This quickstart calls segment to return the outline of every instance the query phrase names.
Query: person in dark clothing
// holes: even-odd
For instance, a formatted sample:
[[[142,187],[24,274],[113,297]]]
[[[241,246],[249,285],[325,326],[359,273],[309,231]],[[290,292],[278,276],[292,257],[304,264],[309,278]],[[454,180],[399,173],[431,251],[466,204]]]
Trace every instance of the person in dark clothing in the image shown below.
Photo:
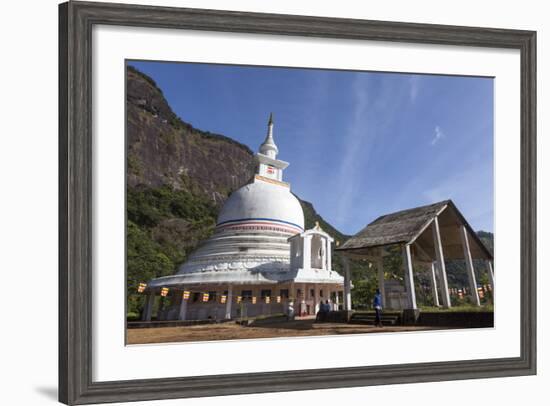
[[[381,320],[382,304],[382,297],[379,289],[377,289],[373,300],[373,306],[375,310],[376,314],[375,319],[375,326],[379,327],[383,327]]]
[[[328,300],[326,300],[325,303],[325,316],[324,314],[325,321],[329,321],[329,317],[328,317],[331,310],[331,306]]]
[[[326,317],[328,313],[330,310],[330,306],[327,300],[325,304],[321,299],[319,306],[319,310],[317,314],[316,321],[317,321],[321,322],[326,321]]]

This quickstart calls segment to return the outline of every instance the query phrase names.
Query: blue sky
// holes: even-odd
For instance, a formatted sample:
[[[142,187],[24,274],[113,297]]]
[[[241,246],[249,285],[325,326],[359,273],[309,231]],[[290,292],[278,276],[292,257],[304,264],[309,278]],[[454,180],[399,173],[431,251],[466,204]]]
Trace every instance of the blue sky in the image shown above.
[[[152,77],[158,84],[174,111],[183,120],[202,130],[226,135],[247,145],[255,152],[265,137],[267,120],[270,112],[274,113],[274,136],[280,152],[277,158],[290,162],[283,176],[299,197],[312,203],[323,218],[344,233],[353,234],[382,214],[451,198],[476,230],[493,231],[493,79],[472,77],[256,67],[156,62],[130,62],[133,66]]]

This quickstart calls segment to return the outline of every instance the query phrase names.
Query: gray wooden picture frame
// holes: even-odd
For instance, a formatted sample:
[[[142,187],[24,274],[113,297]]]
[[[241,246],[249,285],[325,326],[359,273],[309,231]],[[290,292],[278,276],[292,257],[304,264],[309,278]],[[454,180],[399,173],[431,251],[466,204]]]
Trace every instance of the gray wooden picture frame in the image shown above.
[[[82,2],[70,2],[59,5],[59,401],[68,404],[80,404],[208,396],[435,381],[526,375],[536,374],[536,52],[536,32],[528,31],[299,16]],[[93,382],[91,369],[92,353],[92,186],[92,28],[95,24],[180,29],[351,39],[518,49],[521,59],[521,288],[520,306],[521,354],[516,358],[482,359],[475,360],[257,373],[243,373],[226,375],[102,382]]]

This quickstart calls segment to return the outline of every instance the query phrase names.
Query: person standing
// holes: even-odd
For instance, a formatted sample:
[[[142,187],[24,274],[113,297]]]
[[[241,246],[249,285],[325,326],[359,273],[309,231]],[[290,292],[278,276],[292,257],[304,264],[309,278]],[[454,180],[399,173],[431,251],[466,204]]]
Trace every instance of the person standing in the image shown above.
[[[373,301],[373,306],[375,310],[375,326],[379,327],[383,327],[381,320],[382,304],[382,297],[379,289],[376,289],[376,292]]]

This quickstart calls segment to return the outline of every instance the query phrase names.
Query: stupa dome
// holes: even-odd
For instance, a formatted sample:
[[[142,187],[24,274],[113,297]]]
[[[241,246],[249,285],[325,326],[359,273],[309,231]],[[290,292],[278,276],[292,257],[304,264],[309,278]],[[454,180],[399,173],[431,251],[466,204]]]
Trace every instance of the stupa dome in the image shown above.
[[[275,283],[292,279],[293,275],[289,275],[290,253],[290,244],[287,238],[304,232],[304,216],[300,201],[290,192],[290,185],[282,180],[282,173],[289,163],[277,159],[278,150],[273,138],[273,121],[271,116],[268,125],[268,135],[255,156],[257,163],[257,171],[252,181],[232,193],[220,210],[214,234],[199,246],[180,267],[176,275],[158,278],[150,282],[150,286],[169,286],[181,284],[229,283],[240,284]]]
[[[301,205],[297,198],[291,193],[289,188],[278,183],[274,183],[256,176],[255,181],[244,186],[232,193],[224,205],[218,217],[217,228],[234,228],[247,226],[251,228],[259,225],[270,226],[273,231],[287,232],[292,235],[304,231],[304,217]]]
[[[256,316],[280,311],[294,316],[294,301],[300,299],[300,314],[316,314],[321,298],[327,303],[340,288],[345,280],[331,268],[331,244],[334,240],[318,227],[304,232],[304,214],[300,201],[291,192],[289,184],[283,181],[283,172],[289,164],[277,158],[278,150],[273,137],[273,116],[269,117],[267,137],[256,154],[256,172],[251,181],[232,193],[221,208],[213,234],[199,245],[179,268],[176,274],[152,279],[146,287],[150,292],[144,314],[145,320],[151,320],[155,293],[168,288],[174,303],[158,314],[167,319],[198,320]],[[300,284],[300,288],[295,288],[294,283]],[[304,292],[310,292],[308,300]],[[232,307],[233,302],[241,305]],[[169,292],[164,290],[164,297]]]

